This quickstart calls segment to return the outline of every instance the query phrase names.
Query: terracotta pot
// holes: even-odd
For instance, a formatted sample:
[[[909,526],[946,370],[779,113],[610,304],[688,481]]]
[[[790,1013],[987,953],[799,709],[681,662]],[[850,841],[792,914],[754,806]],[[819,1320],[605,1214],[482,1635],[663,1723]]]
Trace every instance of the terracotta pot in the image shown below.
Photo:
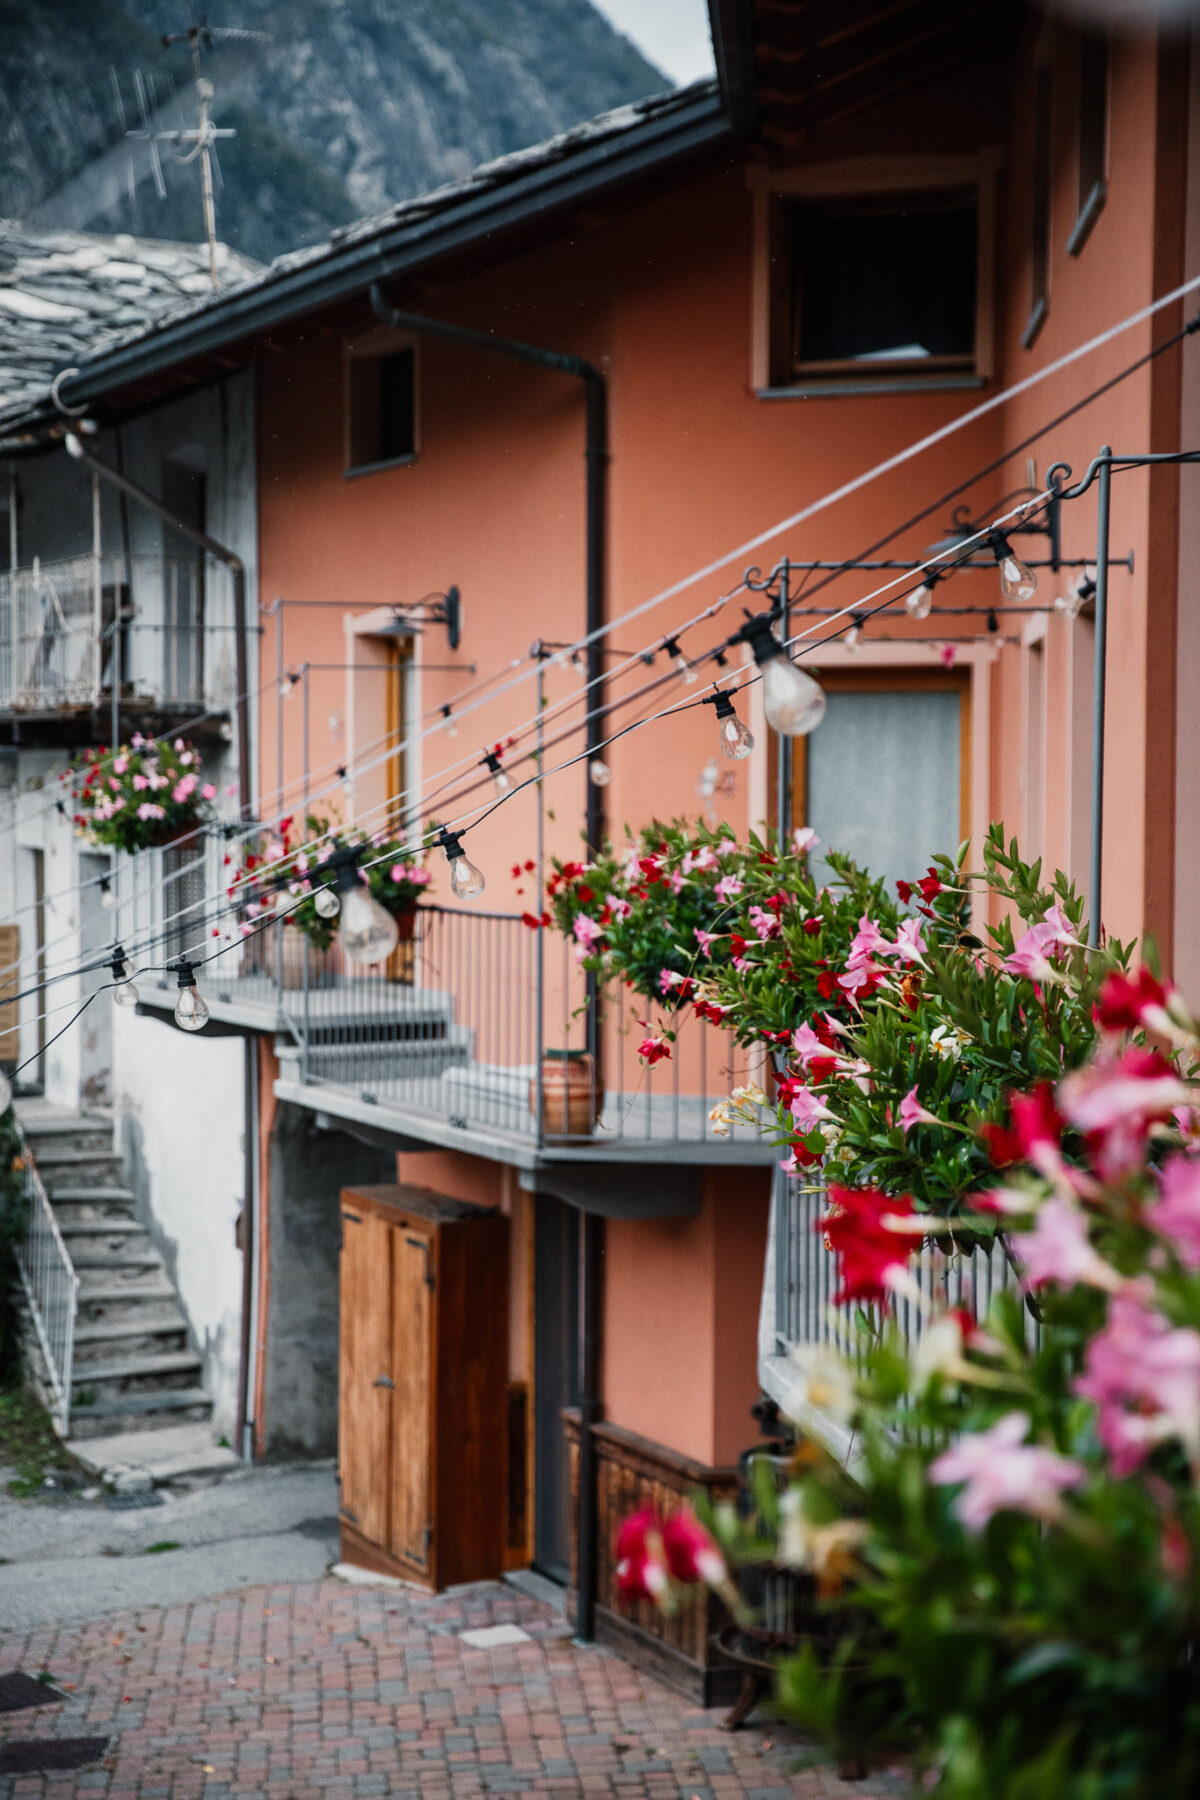
[[[582,1050],[549,1050],[544,1053],[542,1064],[542,1110],[541,1125],[544,1135],[554,1137],[578,1137],[592,1135],[603,1106],[603,1091],[596,1083],[594,1059],[591,1054]],[[537,1113],[537,1083],[535,1079],[530,1084],[530,1110]]]
[[[416,908],[411,908],[392,914],[398,929],[400,942],[409,942],[414,939],[416,926]]]

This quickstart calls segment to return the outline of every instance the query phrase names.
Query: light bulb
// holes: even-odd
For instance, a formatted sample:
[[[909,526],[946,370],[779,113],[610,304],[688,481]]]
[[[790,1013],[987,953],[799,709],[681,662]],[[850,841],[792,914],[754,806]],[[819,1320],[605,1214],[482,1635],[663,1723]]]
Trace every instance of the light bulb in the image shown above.
[[[928,617],[932,609],[934,596],[932,583],[927,581],[906,596],[905,605],[907,615],[916,620],[922,620]]]
[[[334,888],[326,885],[318,888],[315,893],[314,900],[314,906],[318,915],[323,918],[335,918],[341,909],[341,902],[338,894]]]
[[[844,636],[844,644],[847,651],[856,652],[858,647],[861,629],[856,619]]]
[[[1006,600],[1013,603],[1025,602],[1033,598],[1037,588],[1037,577],[1014,553],[1006,535],[1000,531],[994,531],[989,535],[988,542],[998,566],[1002,594]]]
[[[771,615],[761,614],[748,618],[738,636],[750,645],[756,663],[762,671],[765,715],[769,724],[780,734],[788,736],[806,735],[820,724],[826,709],[826,697],[819,684],[793,664],[771,628]]]
[[[606,763],[599,759],[595,759],[590,762],[588,771],[590,780],[593,785],[602,788],[608,786],[611,780],[611,771]]]
[[[765,714],[768,722],[777,732],[787,736],[807,735],[821,723],[826,711],[826,697],[819,685],[784,656],[780,655],[768,661],[763,670]]]
[[[713,695],[706,697],[706,703],[714,704],[719,730],[719,739],[722,755],[731,760],[740,760],[749,755],[754,746],[754,738],[744,724],[738,719],[730,695],[726,692],[718,689]],[[715,763],[713,780],[715,784]]]
[[[697,679],[697,673],[692,664],[685,659],[681,659],[679,672],[683,685],[694,685]]]
[[[181,985],[174,1011],[175,1022],[183,1029],[192,1032],[200,1031],[209,1021],[210,1015],[209,1008],[195,985],[194,981],[190,981],[185,985]]]
[[[0,1115],[7,1113],[12,1103],[13,1096],[11,1083],[6,1075],[0,1072]]]
[[[1077,573],[1066,594],[1055,597],[1054,610],[1060,615],[1070,620],[1077,617],[1084,604],[1093,598],[1095,593],[1094,571],[1086,568]]]
[[[486,752],[483,761],[486,768],[492,773],[494,790],[497,796],[502,797],[511,790],[511,781],[503,769],[498,752]]]
[[[139,993],[131,978],[126,977],[120,980],[113,990],[113,1002],[115,1006],[125,1009],[135,1008],[139,1002]]]
[[[110,877],[102,877],[100,884],[100,904],[103,909],[110,912],[116,909],[118,902]]]
[[[341,898],[339,936],[343,951],[350,961],[359,964],[375,964],[383,962],[393,953],[399,940],[399,931],[395,920],[356,879],[354,884],[343,891]]]
[[[139,995],[132,981],[134,970],[126,958],[122,948],[119,944],[114,947],[113,955],[108,966],[114,981],[113,996],[114,1005],[124,1008],[137,1007]]]
[[[457,898],[473,898],[481,893],[485,886],[485,876],[465,855],[459,855],[452,860],[450,871],[450,883],[452,891]]]
[[[748,756],[754,748],[754,739],[751,733],[735,714],[720,722],[720,743],[723,756],[731,760],[741,760]]]

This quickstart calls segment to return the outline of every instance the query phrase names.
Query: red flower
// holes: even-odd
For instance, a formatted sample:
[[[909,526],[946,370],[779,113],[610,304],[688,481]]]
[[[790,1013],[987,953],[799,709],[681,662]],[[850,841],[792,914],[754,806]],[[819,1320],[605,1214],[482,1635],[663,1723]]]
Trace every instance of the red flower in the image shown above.
[[[730,938],[730,945],[732,956],[739,958],[744,956],[747,946],[747,940],[739,934],[731,933]]]
[[[646,856],[638,859],[638,865],[648,884],[654,885],[662,880],[662,871],[658,858],[654,856]]]
[[[777,859],[769,854],[763,853],[759,853],[758,860],[761,865],[768,866],[775,866]]]
[[[638,1054],[650,1067],[662,1059],[670,1059],[671,1053],[669,1041],[660,1034],[653,1032],[647,1020],[642,1022],[647,1034],[638,1047]]]
[[[549,924],[549,914],[543,914],[540,918],[530,912],[526,911],[521,914],[521,922],[530,929],[539,929],[544,924]]]
[[[841,992],[837,975],[831,971],[825,970],[818,974],[817,983],[818,993],[821,998],[827,1000],[839,998]]]
[[[589,887],[585,885],[581,885],[577,890],[576,896],[579,902],[585,904],[594,899],[594,891]]]
[[[996,1166],[1023,1161],[1038,1163],[1039,1157],[1047,1148],[1057,1155],[1064,1123],[1056,1104],[1052,1085],[1047,1081],[1040,1081],[1030,1094],[1010,1093],[1009,1100],[1012,1123],[1011,1129],[990,1122],[981,1128],[981,1134],[988,1146],[992,1161]]]
[[[931,865],[925,878],[916,884],[923,898],[927,903],[943,891],[943,885],[934,868]]]
[[[1103,1030],[1114,1032],[1129,1031],[1144,1027],[1160,1030],[1170,1024],[1167,1010],[1171,995],[1146,965],[1141,965],[1132,979],[1115,970],[1104,982],[1093,1014],[1096,1024]]]
[[[689,1584],[703,1582],[710,1586],[719,1586],[728,1578],[725,1561],[714,1539],[689,1508],[683,1508],[664,1523],[661,1536],[669,1572],[679,1582]]]
[[[822,922],[821,918],[811,917],[804,920],[803,925],[804,932],[808,935],[817,935],[821,929]]]
[[[913,890],[912,884],[906,881],[898,879],[896,885],[898,895],[902,904],[906,905],[910,902]]]
[[[789,1147],[798,1167],[812,1167],[819,1163],[822,1155],[822,1151],[811,1151],[807,1148],[802,1140],[789,1140]]]
[[[618,1532],[616,1544],[616,1570],[618,1594],[625,1602],[643,1599],[658,1600],[665,1594],[669,1584],[669,1575],[663,1538],[662,1522],[655,1509],[641,1508],[624,1520]]]
[[[520,875],[522,871],[520,863],[515,863],[512,867],[511,874],[514,879],[519,879]]]
[[[841,1288],[834,1296],[834,1303],[840,1305],[856,1300],[869,1302],[885,1300],[896,1276],[906,1271],[912,1239],[905,1233],[898,1233],[885,1222],[889,1217],[911,1217],[912,1205],[909,1196],[891,1197],[875,1189],[849,1189],[831,1184],[829,1194],[835,1210],[816,1222],[816,1228],[824,1232],[826,1244],[840,1259]]]
[[[526,859],[523,865],[524,871],[527,873],[533,872],[535,868],[535,862],[531,859]]]

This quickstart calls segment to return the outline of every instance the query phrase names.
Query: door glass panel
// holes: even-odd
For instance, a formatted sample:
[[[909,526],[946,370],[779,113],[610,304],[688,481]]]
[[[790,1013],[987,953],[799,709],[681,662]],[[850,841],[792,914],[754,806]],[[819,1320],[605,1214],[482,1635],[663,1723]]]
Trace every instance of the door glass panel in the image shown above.
[[[807,741],[807,821],[815,829],[823,849],[842,851],[894,889],[896,878],[910,879],[923,874],[935,852],[953,852],[960,839],[960,690],[947,688],[936,691],[848,691],[829,689],[825,720]],[[813,869],[820,880],[828,880],[832,871],[819,853]]]

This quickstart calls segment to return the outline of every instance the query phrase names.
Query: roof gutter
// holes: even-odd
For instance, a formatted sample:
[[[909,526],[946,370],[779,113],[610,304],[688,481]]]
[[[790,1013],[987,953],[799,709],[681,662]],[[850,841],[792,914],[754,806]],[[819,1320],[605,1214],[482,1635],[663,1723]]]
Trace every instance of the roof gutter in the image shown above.
[[[368,238],[350,241],[324,256],[245,288],[134,341],[90,359],[79,373],[59,378],[60,409],[47,402],[0,425],[7,435],[60,419],[62,412],[84,410],[119,388],[154,377],[191,358],[226,349],[232,342],[256,336],[360,293],[372,283],[406,276],[449,254],[474,247],[543,216],[588,203],[620,182],[651,172],[682,157],[733,141],[734,131],[719,96],[709,93],[625,133],[514,178],[506,187],[484,189],[422,219],[401,220]]]

